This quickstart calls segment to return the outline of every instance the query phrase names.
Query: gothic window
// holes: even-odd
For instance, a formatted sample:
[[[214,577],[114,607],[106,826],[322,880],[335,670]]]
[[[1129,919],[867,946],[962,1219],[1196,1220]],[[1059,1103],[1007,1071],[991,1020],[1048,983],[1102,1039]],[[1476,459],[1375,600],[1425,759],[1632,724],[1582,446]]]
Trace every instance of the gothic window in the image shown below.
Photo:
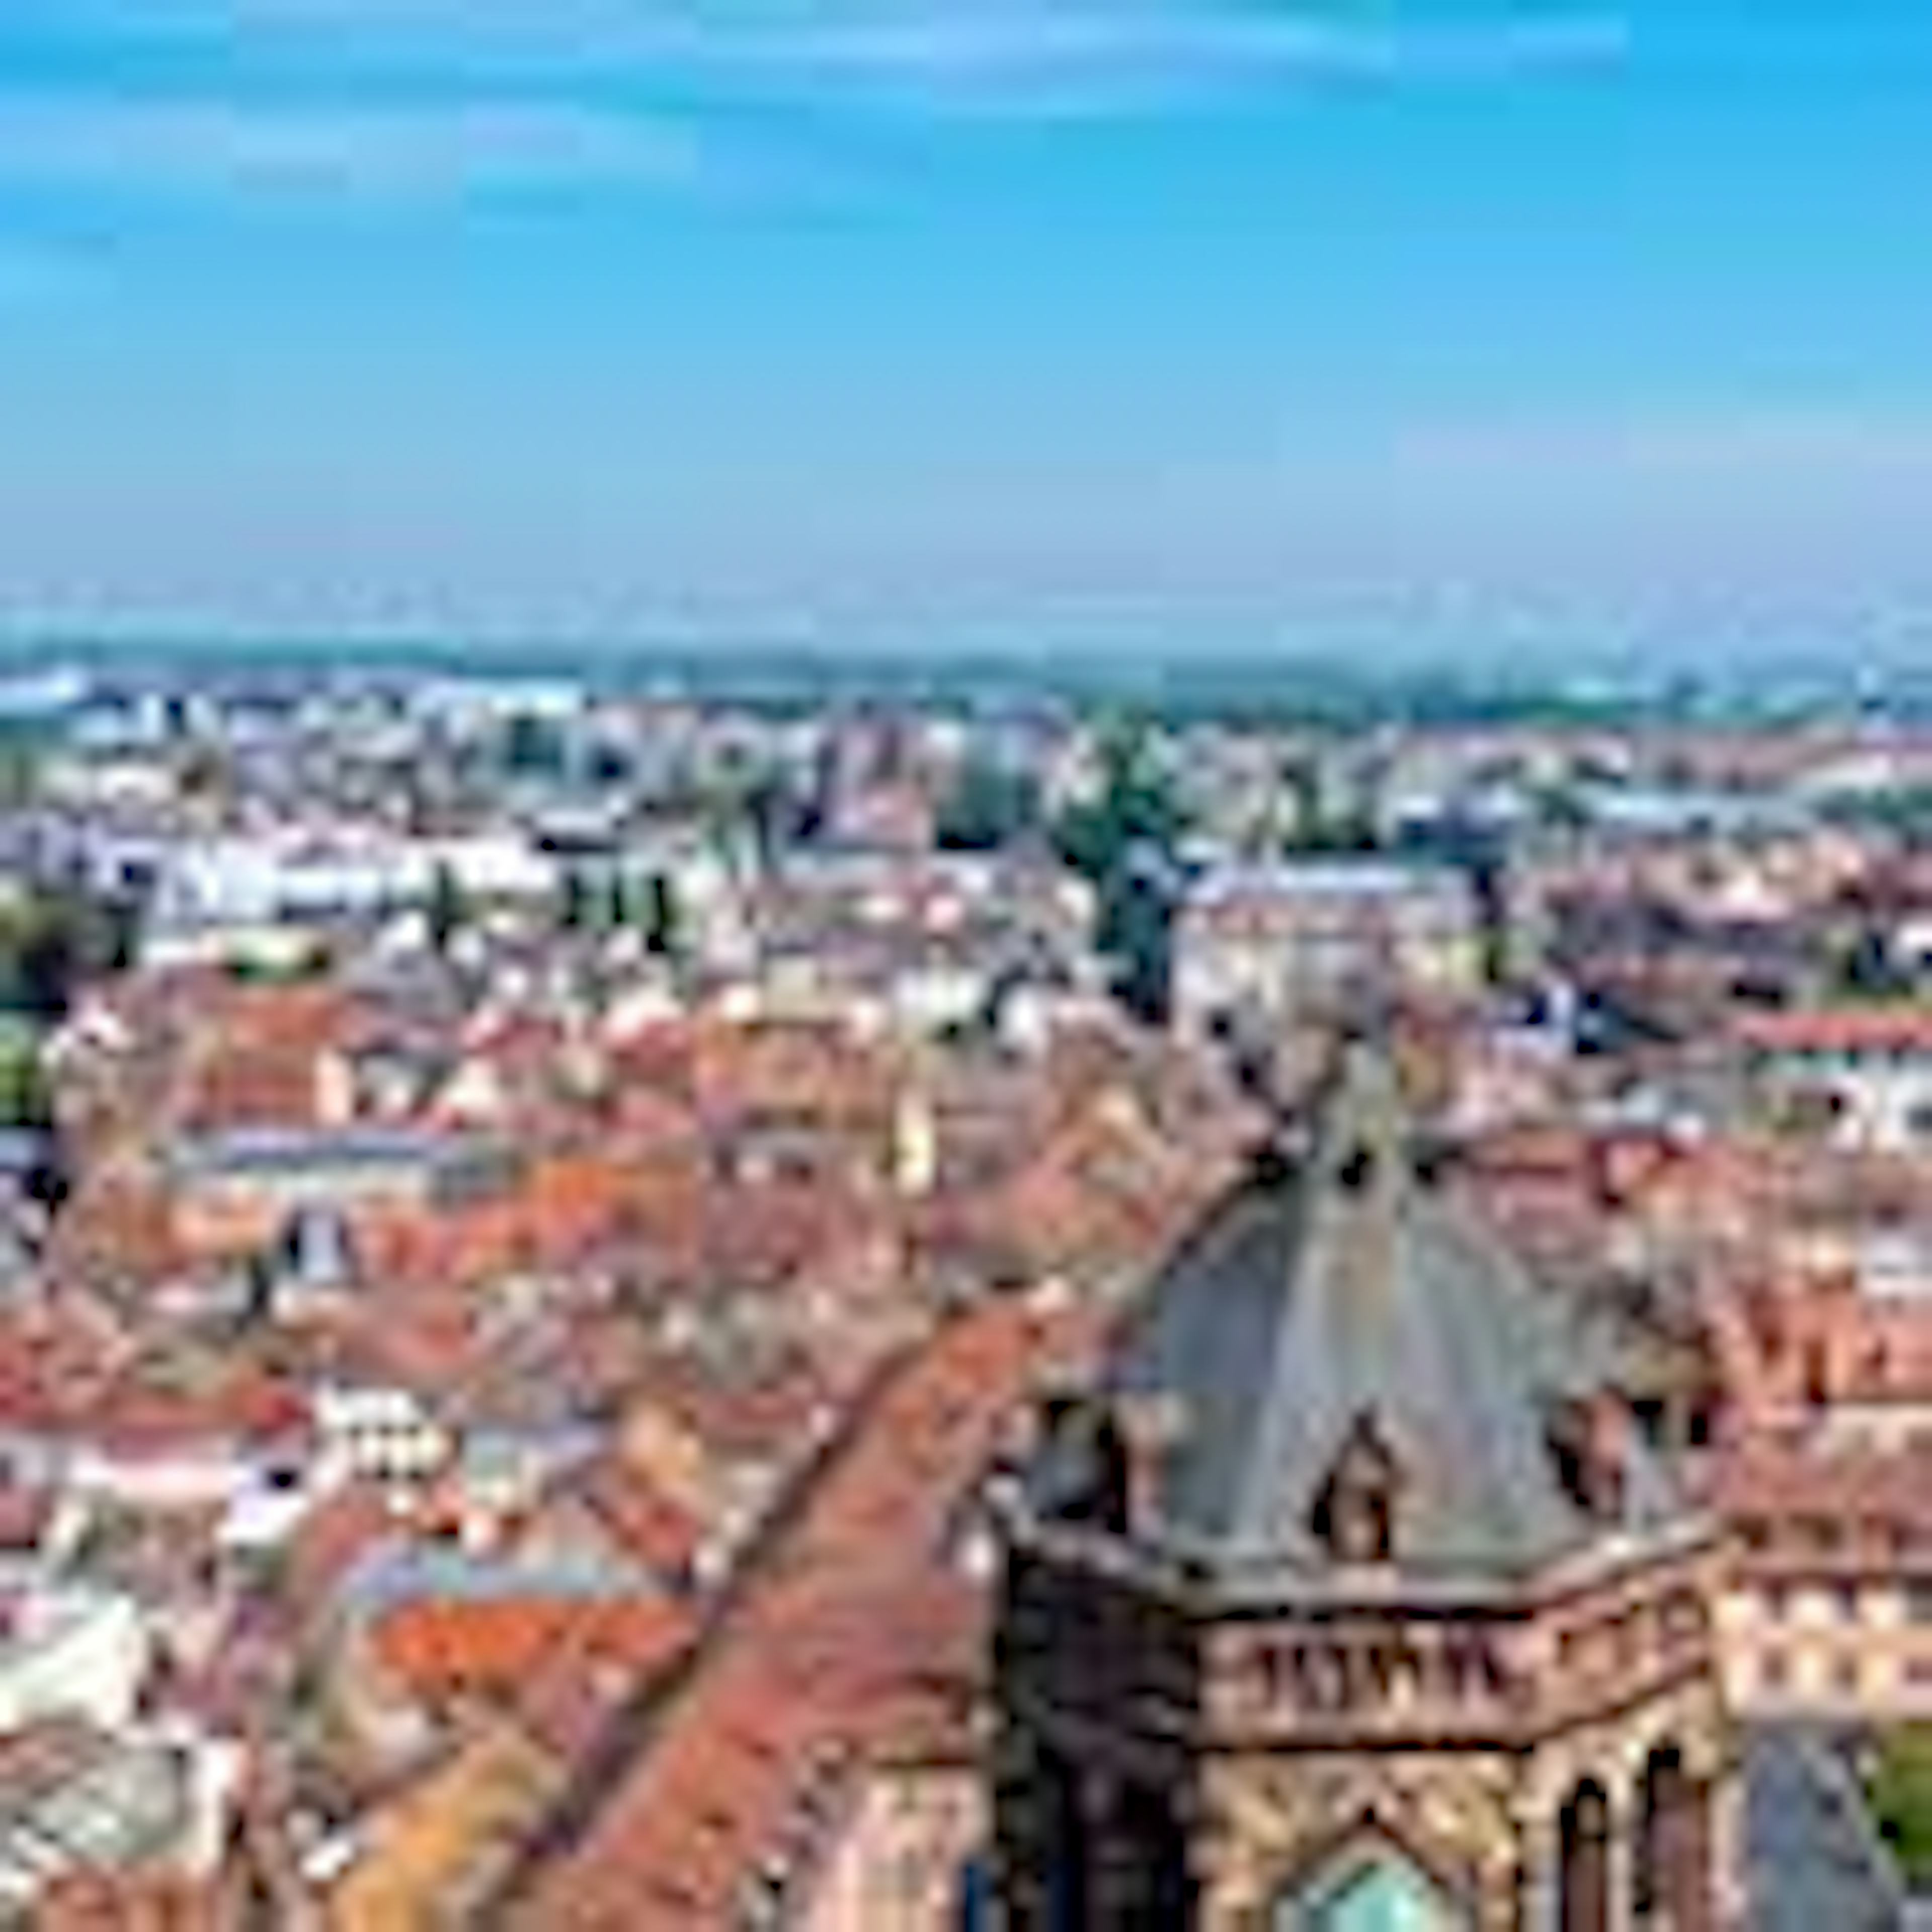
[[[1678,1748],[1666,1746],[1652,1754],[1642,1780],[1634,1889],[1634,1904],[1639,1919],[1678,1932],[1705,1932],[1710,1922],[1707,1796],[1690,1774]]]
[[[1273,1932],[1460,1932],[1467,1921],[1434,1882],[1416,1867],[1392,1851],[1349,1864],[1338,1873],[1330,1873],[1313,1887],[1281,1900],[1274,1910]]]
[[[1560,1922],[1562,1932],[1608,1932],[1610,1814],[1605,1793],[1592,1782],[1579,1786],[1561,1815]]]
[[[1394,1555],[1395,1507],[1400,1473],[1397,1464],[1372,1417],[1365,1415],[1355,1424],[1316,1500],[1310,1525],[1313,1534],[1336,1562],[1350,1564],[1386,1563]]]
[[[1548,1447],[1559,1484],[1574,1505],[1587,1514],[1597,1514],[1600,1498],[1599,1487],[1595,1480],[1590,1418],[1582,1403],[1568,1400],[1552,1406],[1547,1422]]]
[[[1068,1403],[1049,1414],[1049,1424],[1062,1471],[1061,1514],[1070,1520],[1087,1523],[1115,1535],[1126,1533],[1130,1517],[1131,1466],[1127,1445],[1114,1419],[1096,1406]]]
[[[1118,1424],[1110,1417],[1102,1417],[1095,1423],[1088,1448],[1091,1480],[1091,1520],[1112,1534],[1124,1534],[1128,1528],[1131,1509],[1131,1468],[1128,1449]]]

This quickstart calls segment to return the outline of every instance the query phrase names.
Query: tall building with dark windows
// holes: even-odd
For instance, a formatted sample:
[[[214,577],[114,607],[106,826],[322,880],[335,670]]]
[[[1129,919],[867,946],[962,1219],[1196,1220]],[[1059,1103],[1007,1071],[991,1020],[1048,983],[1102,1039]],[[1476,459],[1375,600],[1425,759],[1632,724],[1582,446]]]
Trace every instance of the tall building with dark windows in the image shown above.
[[[1414,1143],[1394,1069],[1372,1046],[1346,1048],[1305,1140],[1263,1159],[1158,1274],[1099,1387],[1050,1405],[1029,1466],[1000,1497],[1006,1552],[995,1670],[993,1882],[1007,1932],[1200,1927],[1206,1932],[1698,1932],[1744,1923],[1742,1753],[1726,1712],[1711,1612],[1723,1557],[1715,1526],[1687,1507],[1627,1416],[1606,1338],[1580,1332],[1570,1304],[1534,1281],[1442,1185]]]

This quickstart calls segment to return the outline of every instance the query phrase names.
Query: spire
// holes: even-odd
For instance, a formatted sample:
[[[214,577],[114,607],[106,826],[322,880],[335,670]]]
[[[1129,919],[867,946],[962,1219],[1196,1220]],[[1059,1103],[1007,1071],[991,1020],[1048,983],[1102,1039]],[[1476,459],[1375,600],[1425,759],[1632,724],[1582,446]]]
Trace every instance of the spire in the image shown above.
[[[1388,1290],[1396,1261],[1396,1240],[1407,1190],[1413,1180],[1406,1111],[1394,1066],[1376,1045],[1358,1040],[1345,1046],[1336,1087],[1325,1111],[1310,1185],[1329,1198],[1336,1221],[1341,1310],[1351,1322],[1365,1324],[1386,1322],[1395,1316]]]
[[[1397,1069],[1378,1039],[1356,1036],[1340,1050],[1319,1103],[1312,1150],[1292,1175],[1258,1176],[1225,1198],[1156,1280],[1116,1370],[1123,1393],[1165,1396],[1178,1422],[1153,1494],[1157,1512],[1178,1540],[1232,1558],[1320,1564],[1335,1559],[1334,1498],[1376,1487],[1391,1499],[1388,1559],[1433,1570],[1486,1573],[1530,1567],[1588,1542],[1602,1527],[1565,1488],[1549,1443],[1552,1403],[1597,1380],[1556,1296],[1538,1287],[1488,1232],[1418,1168],[1415,1134]],[[1342,1546],[1359,1550],[1385,1540],[1349,1534]]]

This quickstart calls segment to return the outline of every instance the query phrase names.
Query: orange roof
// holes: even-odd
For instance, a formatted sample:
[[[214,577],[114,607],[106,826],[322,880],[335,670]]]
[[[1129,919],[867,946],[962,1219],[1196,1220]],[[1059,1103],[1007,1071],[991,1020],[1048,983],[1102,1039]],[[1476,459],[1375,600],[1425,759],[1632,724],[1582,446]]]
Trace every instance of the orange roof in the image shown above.
[[[281,1593],[285,1601],[304,1612],[322,1610],[333,1604],[340,1586],[357,1561],[393,1528],[392,1521],[380,1493],[372,1486],[357,1482],[328,1496],[302,1519],[286,1548],[282,1568]]]
[[[184,1254],[177,1238],[172,1205],[163,1190],[111,1169],[83,1174],[55,1225],[47,1256],[53,1273],[61,1276],[114,1275],[144,1281],[156,1280],[180,1264]]]
[[[206,998],[193,1014],[176,1067],[176,1096],[171,1111],[176,1122],[206,1130],[283,1125],[310,1120],[316,1116],[317,1060],[326,1046],[346,1040],[356,1012],[353,1000],[340,987],[327,981],[283,985],[230,982]]]
[[[964,1703],[982,1650],[976,1592],[938,1568],[938,1547],[959,1498],[980,1475],[1043,1358],[1097,1341],[1098,1323],[1089,1315],[1042,1320],[1017,1302],[986,1305],[950,1324],[876,1390],[854,1443],[827,1470],[802,1513],[761,1559],[756,1581],[708,1647],[709,1661],[653,1726],[648,1743],[610,1787],[590,1794],[596,1807],[575,1848],[535,1872],[515,1922],[544,1932],[640,1932],[728,1923],[739,1886],[781,1842],[795,1839],[838,1793],[840,1771],[898,1747]]]
[[[1760,1052],[1844,1054],[1932,1052],[1932,1008],[1903,1004],[1881,1004],[1871,1006],[1746,1015],[1738,1022],[1735,1034],[1742,1045]]]
[[[367,1851],[351,1868],[328,1900],[327,1923],[333,1932],[410,1932],[424,1925],[470,1921],[457,1903],[500,1852],[541,1810],[553,1791],[554,1766],[512,1726],[485,1726],[466,1738],[457,1753],[405,1788],[376,1814]]]
[[[482,1600],[419,1599],[397,1606],[377,1619],[371,1634],[380,1661],[416,1696],[430,1701],[458,1694],[514,1695],[551,1654],[563,1648],[621,1666],[633,1679],[654,1673],[682,1648],[692,1633],[689,1612],[667,1598],[632,1595],[596,1601],[534,1594]]]
[[[144,1871],[115,1874],[91,1870],[79,1870],[56,1876],[34,1906],[31,1922],[35,1932],[214,1932],[231,1921],[224,1902],[212,1887],[170,1874]]]
[[[1869,1451],[1830,1454],[1752,1442],[1725,1456],[1713,1472],[1713,1497],[1728,1516],[1790,1520],[1796,1516],[1827,1518],[1851,1530],[1860,1519],[1900,1522],[1932,1531],[1932,1456],[1919,1450],[1887,1454]]]
[[[578,1492],[628,1554],[661,1576],[680,1576],[688,1570],[705,1534],[704,1521],[635,1468],[614,1459],[605,1459],[575,1480]]]
[[[767,1022],[755,1024],[701,1024],[692,1032],[691,1077],[699,1112],[706,1118],[728,1118],[746,1111],[777,1110],[824,1122],[880,1121],[889,1118],[895,1094],[892,1070],[884,1058],[834,1027],[808,1022]]]

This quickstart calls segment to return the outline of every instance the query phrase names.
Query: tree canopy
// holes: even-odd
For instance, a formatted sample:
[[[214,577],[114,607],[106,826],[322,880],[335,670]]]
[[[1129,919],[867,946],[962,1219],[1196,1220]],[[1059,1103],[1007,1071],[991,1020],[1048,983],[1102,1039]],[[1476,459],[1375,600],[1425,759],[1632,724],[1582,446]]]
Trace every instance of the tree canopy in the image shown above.
[[[1055,828],[1054,844],[1064,862],[1094,886],[1096,910],[1095,946],[1114,966],[1117,993],[1128,1010],[1151,1023],[1162,1023],[1167,1016],[1172,976],[1172,932],[1178,875],[1177,851],[1186,816],[1143,729],[1125,724],[1108,732],[1101,747],[1102,784],[1096,796],[1068,809]]]
[[[52,1119],[51,1096],[40,1057],[38,1036],[31,1028],[14,1023],[0,1023],[0,1130],[41,1130],[50,1126]]]
[[[1899,1862],[1907,1882],[1916,1892],[1932,1886],[1932,1726],[1921,1724],[1901,1726],[1884,1736],[1877,1745],[1870,1774],[1870,1796],[1878,1829]]]
[[[1013,844],[1038,827],[1040,803],[1038,784],[1030,774],[980,758],[964,762],[939,802],[935,815],[935,840],[942,849],[956,851],[990,851]]]
[[[88,977],[124,970],[132,962],[138,940],[138,915],[128,902],[67,890],[30,892],[0,905],[0,1010],[46,1025],[62,1019],[79,983]]]

